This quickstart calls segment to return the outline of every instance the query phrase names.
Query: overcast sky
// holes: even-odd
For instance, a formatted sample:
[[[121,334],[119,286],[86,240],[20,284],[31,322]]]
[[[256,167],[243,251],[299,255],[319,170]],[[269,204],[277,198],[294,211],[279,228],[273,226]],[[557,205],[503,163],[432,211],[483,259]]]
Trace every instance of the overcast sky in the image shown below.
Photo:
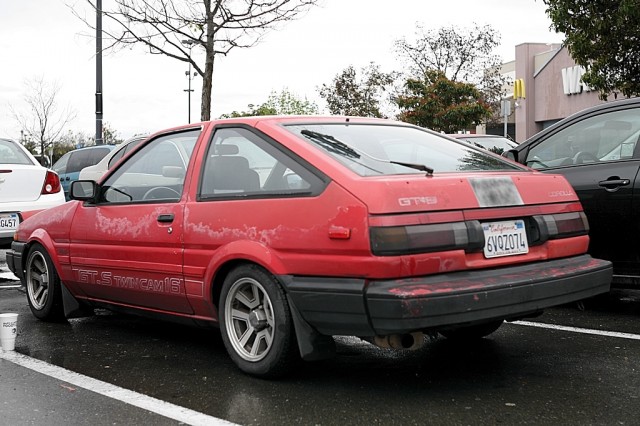
[[[380,65],[383,71],[401,70],[393,51],[393,42],[401,37],[413,37],[416,22],[433,29],[453,25],[466,28],[490,24],[501,34],[501,46],[497,52],[505,62],[515,59],[515,45],[528,42],[555,43],[562,41],[561,35],[552,32],[542,0],[321,0],[322,6],[313,9],[299,20],[292,22],[267,35],[262,43],[253,48],[233,51],[226,57],[217,58],[215,66],[212,111],[212,118],[236,110],[247,110],[247,105],[265,102],[272,90],[278,92],[285,88],[302,98],[306,97],[323,109],[324,105],[316,90],[350,65],[360,69],[372,61]],[[68,126],[71,131],[95,135],[95,40],[86,35],[91,32],[74,16],[66,5],[73,2],[82,5],[84,0],[0,0],[0,137],[20,138],[20,129],[10,109],[25,111],[25,81],[41,77],[47,82],[61,86],[58,97],[59,110],[69,107],[76,112],[76,117]],[[135,134],[147,133],[187,123],[186,64],[157,55],[151,55],[140,46],[132,49],[103,56],[104,121],[122,137],[127,138]],[[192,84],[191,122],[199,120],[201,79],[197,76]],[[111,0],[102,0],[105,8]]]

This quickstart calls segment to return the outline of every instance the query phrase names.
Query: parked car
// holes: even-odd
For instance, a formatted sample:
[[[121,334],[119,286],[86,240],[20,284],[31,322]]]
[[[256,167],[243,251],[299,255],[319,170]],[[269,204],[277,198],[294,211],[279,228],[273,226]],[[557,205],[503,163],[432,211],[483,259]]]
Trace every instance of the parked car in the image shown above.
[[[86,167],[81,170],[78,179],[81,180],[88,180],[86,179],[97,181],[103,176],[105,172],[116,164],[122,157],[135,148],[138,144],[144,140],[148,136],[136,136],[125,141],[119,144],[97,163],[97,164]]]
[[[38,162],[38,163],[47,168],[50,168],[51,166],[51,161],[48,155],[35,154],[34,157]]]
[[[241,118],[206,122],[159,132],[143,142],[99,181],[75,181],[70,188],[72,201],[44,216],[36,216],[22,223],[6,259],[10,268],[24,282],[31,311],[40,320],[91,314],[96,306],[201,325],[219,326],[228,353],[243,372],[269,378],[286,372],[297,357],[315,361],[335,354],[333,335],[356,335],[386,348],[415,348],[425,342],[424,333],[439,333],[454,339],[480,338],[493,332],[505,321],[538,315],[545,308],[609,291],[611,264],[585,254],[588,244],[588,223],[573,189],[563,177],[542,174],[475,147],[408,124],[385,120],[314,116]]]
[[[640,245],[636,243],[640,238],[640,222],[637,218],[640,211],[640,180],[638,174],[640,166],[640,97],[625,100],[610,102],[578,112],[535,135],[512,150],[505,153],[507,157],[544,172],[563,174],[571,184],[579,197],[590,223],[590,242],[589,251],[593,256],[612,261],[614,269],[613,286],[640,288]]]
[[[517,147],[517,143],[503,136],[483,134],[449,134],[448,136],[465,141],[479,147],[493,152],[501,155],[503,152]]]
[[[25,218],[42,210],[59,205],[65,202],[58,175],[52,171],[40,165],[33,155],[22,145],[12,140],[6,139],[0,139],[0,248],[8,247],[19,224]]]
[[[71,183],[79,178],[80,171],[84,168],[93,165],[97,163],[111,151],[115,148],[115,145],[97,145],[76,149],[68,152],[58,159],[55,163],[52,168],[59,175],[66,199],[69,200],[69,189]]]

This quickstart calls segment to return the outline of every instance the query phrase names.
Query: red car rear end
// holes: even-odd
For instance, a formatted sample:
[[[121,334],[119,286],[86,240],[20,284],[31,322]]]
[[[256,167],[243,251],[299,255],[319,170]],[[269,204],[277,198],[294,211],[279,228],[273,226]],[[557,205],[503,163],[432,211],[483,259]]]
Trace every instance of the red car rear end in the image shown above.
[[[537,173],[492,154],[422,129],[393,121],[332,117],[272,117],[225,120],[169,130],[152,136],[98,184],[87,181],[74,183],[71,203],[22,224],[7,263],[25,281],[33,314],[42,319],[85,314],[97,306],[207,325],[219,325],[230,356],[245,373],[271,377],[285,372],[295,356],[314,361],[334,354],[333,335],[355,335],[389,348],[415,348],[424,342],[424,334],[440,333],[450,338],[477,338],[490,334],[506,321],[540,314],[544,308],[586,298],[609,290],[611,263],[588,257],[588,222],[571,186],[562,177]],[[44,298],[42,276],[50,273],[49,281]]]

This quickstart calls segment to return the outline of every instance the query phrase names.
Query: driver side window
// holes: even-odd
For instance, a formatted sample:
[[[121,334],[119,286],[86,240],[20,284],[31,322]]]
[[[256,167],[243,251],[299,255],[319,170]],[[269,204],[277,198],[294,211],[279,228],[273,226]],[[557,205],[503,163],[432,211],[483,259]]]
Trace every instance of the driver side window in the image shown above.
[[[100,198],[101,203],[163,202],[176,202],[181,198],[186,172],[193,149],[200,133],[199,129],[163,136],[150,142],[121,165],[116,172],[107,179],[102,186],[102,192]]]
[[[632,158],[640,135],[640,115],[636,109],[630,109],[603,114],[591,117],[575,123],[559,131],[535,146],[531,148],[527,157],[526,165],[535,169],[569,166],[607,161],[623,160]]]

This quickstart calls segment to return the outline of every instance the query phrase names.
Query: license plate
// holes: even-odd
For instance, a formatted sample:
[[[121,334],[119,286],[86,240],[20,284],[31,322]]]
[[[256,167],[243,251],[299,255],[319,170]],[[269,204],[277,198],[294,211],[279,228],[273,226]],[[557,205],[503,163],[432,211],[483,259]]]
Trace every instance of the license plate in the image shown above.
[[[484,252],[485,258],[491,258],[514,255],[526,254],[529,250],[525,227],[523,220],[510,220],[508,221],[482,223],[485,239]]]
[[[19,218],[17,213],[12,213],[8,214],[0,214],[0,230],[4,231],[9,230],[16,230],[18,226],[19,222]]]

